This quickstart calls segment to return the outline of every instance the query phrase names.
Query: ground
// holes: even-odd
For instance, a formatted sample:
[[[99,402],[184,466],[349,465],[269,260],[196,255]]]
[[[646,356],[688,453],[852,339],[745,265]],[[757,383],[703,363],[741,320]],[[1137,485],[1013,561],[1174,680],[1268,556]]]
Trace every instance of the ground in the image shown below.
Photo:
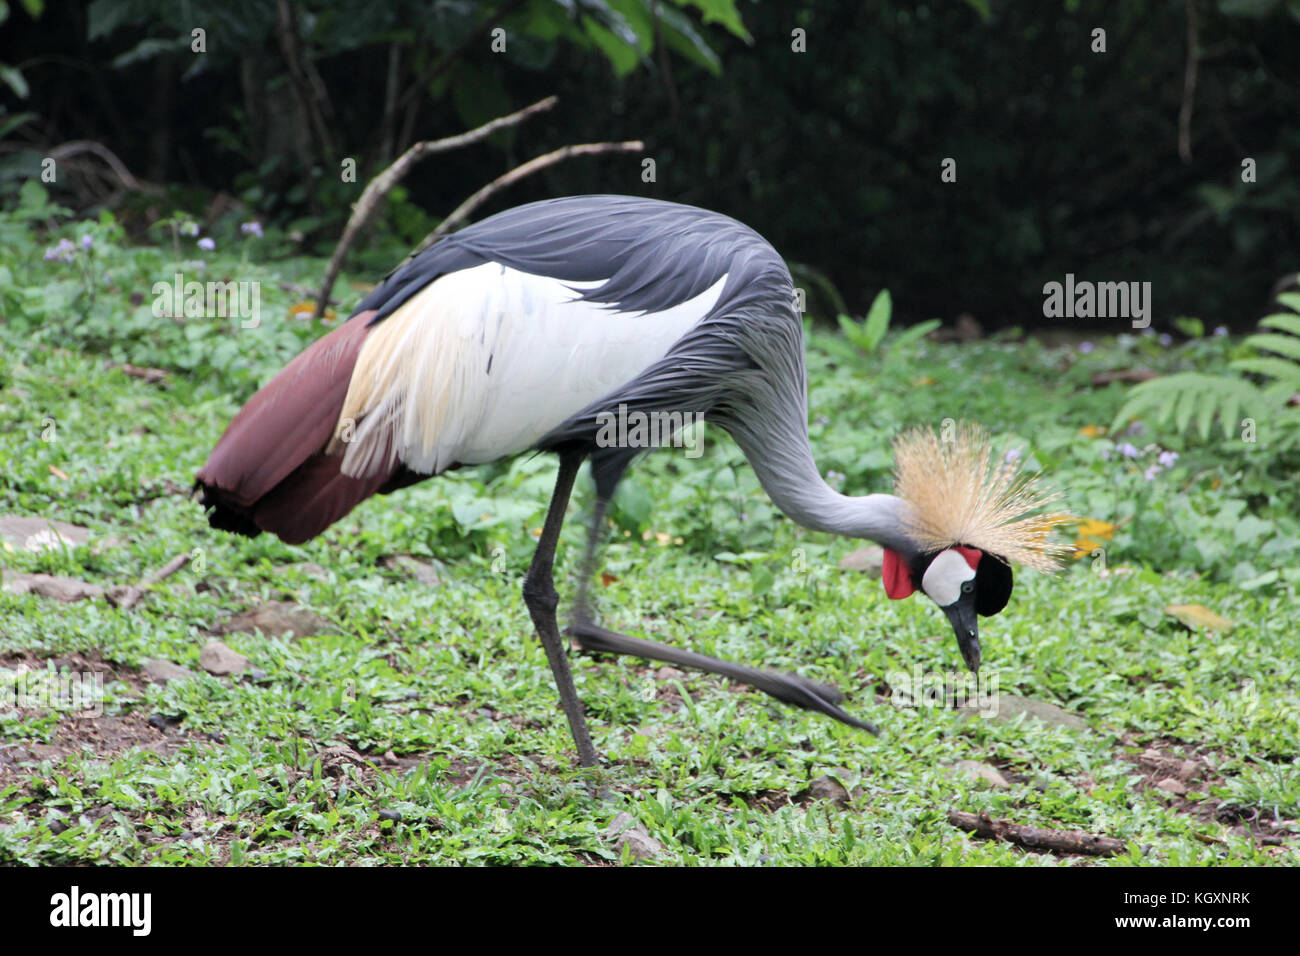
[[[665,449],[637,464],[615,510],[597,598],[603,623],[629,633],[835,684],[846,693],[845,708],[881,726],[875,737],[719,679],[629,659],[570,657],[603,766],[581,772],[519,590],[556,470],[547,456],[458,472],[368,503],[305,547],[212,532],[189,492],[193,474],[250,390],[321,329],[286,315],[258,330],[131,332],[139,351],[114,347],[101,330],[38,335],[0,324],[10,362],[0,403],[0,516],[41,517],[85,529],[84,541],[8,536],[0,553],[0,676],[14,687],[49,669],[103,676],[102,715],[0,705],[0,861],[24,863],[494,863],[1162,865],[1300,863],[1296,593],[1300,576],[1288,567],[1295,520],[1251,483],[1269,480],[1252,462],[1124,423],[1109,431],[1126,384],[1093,385],[1096,372],[1177,365],[1186,347],[1123,336],[1087,349],[1007,336],[970,342],[904,341],[869,355],[826,330],[810,336],[812,436],[823,475],[850,494],[889,488],[889,435],[904,424],[973,418],[1042,467],[1079,521],[1080,557],[1053,576],[1022,572],[1009,608],[983,623],[984,677],[1005,700],[997,719],[973,715],[946,699],[907,700],[906,687],[961,679],[959,653],[943,614],[919,598],[888,601],[862,544],[804,531],[775,512],[730,439],[705,425],[703,458]],[[1122,839],[1127,850],[1105,859],[1056,854],[981,840],[948,824],[949,810]],[[583,475],[563,538],[557,581],[565,607],[592,493]],[[1180,461],[1151,479],[1120,449],[1124,442],[1180,449]],[[22,590],[38,572],[96,586],[75,601]],[[180,555],[184,565],[126,602],[121,592]],[[224,668],[200,653],[216,640],[243,656]],[[233,342],[213,364],[188,350],[190,342]],[[124,361],[164,368],[164,379],[121,367]],[[191,675],[162,681],[167,661]]]

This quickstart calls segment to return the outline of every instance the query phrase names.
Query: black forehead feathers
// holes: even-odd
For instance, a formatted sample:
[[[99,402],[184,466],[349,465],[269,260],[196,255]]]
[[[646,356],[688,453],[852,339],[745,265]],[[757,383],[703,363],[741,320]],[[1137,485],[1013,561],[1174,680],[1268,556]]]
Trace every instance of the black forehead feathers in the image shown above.
[[[981,550],[982,556],[976,570],[975,609],[977,614],[984,617],[996,615],[1006,607],[1013,589],[1013,574],[1009,563],[999,556]],[[933,551],[919,555],[911,569],[914,583],[918,589],[926,571],[934,560],[943,551]]]
[[[975,609],[979,616],[991,616],[1001,612],[1008,602],[1013,588],[1013,576],[1010,564],[1000,557],[983,551],[983,556],[979,562],[976,575],[976,596]]]

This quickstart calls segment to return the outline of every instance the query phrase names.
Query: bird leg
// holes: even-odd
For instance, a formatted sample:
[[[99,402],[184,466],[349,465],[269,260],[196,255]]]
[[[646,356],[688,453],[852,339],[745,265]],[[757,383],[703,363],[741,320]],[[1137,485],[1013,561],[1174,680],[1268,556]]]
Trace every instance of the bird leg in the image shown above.
[[[574,637],[584,651],[634,656],[674,664],[717,674],[754,687],[783,702],[828,715],[846,724],[875,733],[879,732],[874,725],[854,718],[836,705],[844,696],[836,687],[807,680],[796,675],[758,669],[608,630],[594,623],[589,594],[589,584],[594,572],[595,558],[601,537],[608,498],[598,495],[584,555],[578,597],[571,624],[566,633]]]
[[[558,630],[556,615],[558,597],[553,580],[553,566],[556,546],[576,474],[583,458],[581,453],[567,452],[561,453],[559,473],[539,542],[523,584],[523,596],[547,656],[577,749],[580,765],[585,767],[597,764],[598,756],[591,740],[581,702],[577,696],[563,643]]]

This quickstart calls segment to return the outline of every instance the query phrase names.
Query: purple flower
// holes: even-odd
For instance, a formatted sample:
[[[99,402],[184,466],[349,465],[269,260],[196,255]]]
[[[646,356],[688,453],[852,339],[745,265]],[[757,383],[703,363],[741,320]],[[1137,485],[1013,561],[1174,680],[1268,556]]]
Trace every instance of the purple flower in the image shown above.
[[[259,221],[251,221],[241,224],[240,228],[242,233],[247,235],[251,235],[259,238],[263,238],[263,230]]]
[[[89,234],[83,234],[80,241],[82,248],[89,251],[93,245],[93,237]]]
[[[1226,336],[1228,333],[1228,329],[1224,326],[1219,326],[1214,329],[1212,334],[1215,336]]]
[[[1084,354],[1091,353],[1095,348],[1094,344],[1088,340],[1079,345],[1079,351]]]
[[[1162,470],[1158,464],[1153,464],[1144,471],[1144,479],[1149,482],[1153,480]]]
[[[1011,464],[1020,459],[1021,453],[1019,449],[1013,448],[1006,452],[1004,459],[1005,463]]]
[[[1177,461],[1179,457],[1178,453],[1167,450],[1161,452],[1157,459],[1159,465],[1165,468],[1172,468]]]
[[[1125,434],[1132,436],[1139,436],[1145,433],[1145,426],[1143,422],[1139,421],[1135,421],[1127,428]]]
[[[1173,343],[1172,336],[1168,333],[1161,333],[1158,338],[1158,341],[1161,346],[1168,346]]]
[[[207,251],[211,251],[215,249],[215,243],[213,239],[209,237],[202,237],[197,242],[198,247]]]
[[[1128,442],[1124,442],[1117,446],[1116,451],[1127,458],[1135,458],[1139,456],[1140,452],[1135,446]]]
[[[43,257],[45,261],[59,261],[67,263],[72,263],[75,258],[76,247],[69,239],[65,238],[60,240],[58,244],[46,250]]]

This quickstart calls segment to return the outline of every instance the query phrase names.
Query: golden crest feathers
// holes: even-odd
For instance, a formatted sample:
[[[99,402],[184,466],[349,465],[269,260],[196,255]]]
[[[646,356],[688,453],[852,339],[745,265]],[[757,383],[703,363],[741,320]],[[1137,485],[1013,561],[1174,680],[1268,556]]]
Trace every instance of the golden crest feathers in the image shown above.
[[[957,544],[968,545],[1039,571],[1057,570],[1066,547],[1048,541],[1053,529],[1070,519],[1064,512],[1033,513],[1057,500],[1060,495],[1045,493],[1038,486],[1036,475],[1022,473],[1023,458],[1017,454],[995,460],[987,430],[975,424],[960,423],[945,440],[931,428],[914,428],[899,435],[894,442],[896,494],[911,507],[908,531],[924,550],[941,550]]]

